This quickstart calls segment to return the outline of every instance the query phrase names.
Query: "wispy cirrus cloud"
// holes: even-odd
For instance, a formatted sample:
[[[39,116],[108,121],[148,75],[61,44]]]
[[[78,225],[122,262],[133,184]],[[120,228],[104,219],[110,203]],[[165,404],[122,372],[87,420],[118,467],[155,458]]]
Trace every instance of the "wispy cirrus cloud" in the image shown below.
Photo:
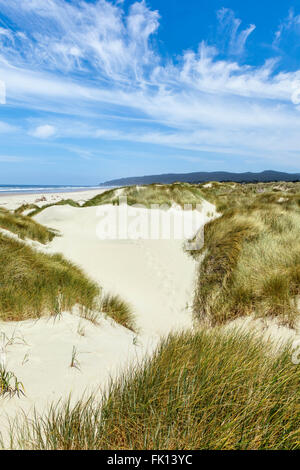
[[[126,15],[122,2],[113,3],[107,0],[99,0],[94,3],[54,0],[0,1],[0,10],[9,21],[2,23],[0,31],[0,79],[7,81],[7,101],[16,107],[42,111],[46,116],[30,126],[29,134],[34,138],[67,138],[74,142],[79,138],[142,143],[187,150],[225,154],[267,156],[279,161],[288,158],[296,164],[298,157],[300,116],[298,107],[292,102],[291,97],[300,78],[300,70],[289,72],[278,71],[279,59],[268,58],[262,66],[246,65],[238,59],[244,55],[248,39],[255,29],[253,24],[244,26],[231,10],[223,8],[217,13],[220,31],[224,40],[223,46],[209,44],[200,37],[198,49],[183,51],[176,61],[165,60],[152,43],[159,28],[159,13],[148,8],[144,1],[133,2]],[[94,155],[86,148],[86,155]]]
[[[290,8],[288,15],[280,24],[276,32],[275,32],[273,45],[275,46],[279,46],[279,45],[282,40],[285,33],[290,32],[296,32],[298,35],[300,32],[300,15],[296,15],[294,9]]]
[[[84,2],[74,4],[61,0],[28,0],[24,3],[17,0],[0,0],[1,11],[13,20],[14,30],[1,27],[1,35],[2,55],[14,65],[32,66],[38,70],[42,68],[66,73],[73,71],[85,75],[89,72],[96,73],[96,79],[110,79],[118,81],[137,80],[143,80],[145,67],[152,65],[158,59],[149,45],[149,37],[158,29],[158,12],[149,10],[144,2],[136,2],[130,7],[129,14],[125,17],[121,7],[105,0],[100,0],[93,4]]]
[[[238,56],[243,54],[245,49],[246,42],[251,33],[255,30],[256,26],[254,24],[250,24],[246,29],[240,29],[242,21],[235,16],[234,12],[230,9],[224,7],[217,11],[217,15],[219,22],[219,34],[221,35],[225,44],[223,45],[228,47],[228,52],[232,55]],[[224,40],[225,35],[225,42]]]

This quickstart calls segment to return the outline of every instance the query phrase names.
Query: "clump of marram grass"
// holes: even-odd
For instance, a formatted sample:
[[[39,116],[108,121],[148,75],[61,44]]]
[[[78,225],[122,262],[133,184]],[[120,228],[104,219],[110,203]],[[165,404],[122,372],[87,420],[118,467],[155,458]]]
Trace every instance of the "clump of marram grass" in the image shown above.
[[[213,324],[219,323],[249,314],[255,314],[261,316],[275,316],[292,327],[298,314],[297,303],[297,297],[300,293],[300,211],[269,202],[264,204],[259,197],[253,201],[248,207],[237,207],[231,210],[225,210],[223,216],[207,224],[205,228],[205,242],[202,251],[204,257],[199,266],[198,280],[194,302],[195,315],[199,318],[208,320]]]
[[[95,396],[87,400],[82,399],[74,407],[68,402],[54,406],[43,416],[35,415],[32,421],[25,417],[25,422],[15,422],[11,429],[12,448],[58,450],[69,450],[106,449],[110,450],[159,449],[212,449],[217,450],[300,449],[300,394],[299,390],[300,368],[291,363],[290,354],[288,348],[274,356],[270,345],[243,333],[234,332],[225,334],[218,329],[172,335],[163,341],[153,357],[112,384],[109,391],[102,401],[97,402]]]
[[[59,254],[50,255],[36,251],[23,243],[4,235],[0,233],[0,319],[8,321],[15,320],[22,320],[30,318],[37,318],[43,315],[56,315],[60,312],[72,309],[77,303],[83,310],[93,311],[99,303],[100,289],[97,284],[86,277],[82,270]]]
[[[20,213],[13,213],[5,209],[0,208],[0,227],[9,231],[17,235],[22,239],[27,238],[38,241],[44,244],[52,240],[56,236],[56,231],[47,228],[31,219],[30,217],[21,215]]]
[[[194,206],[198,203],[200,205],[203,199],[203,194],[199,186],[186,183],[176,183],[168,185],[162,184],[154,184],[139,186],[129,186],[106,191],[94,197],[85,203],[82,207],[95,206],[105,204],[112,204],[119,203],[119,197],[126,197],[128,205],[140,204],[149,208],[152,205],[169,205],[176,204],[182,206],[190,204]]]
[[[119,297],[118,295],[107,294],[103,296],[101,303],[101,308],[102,312],[109,316],[115,321],[125,327],[133,331],[137,330],[136,329],[134,315],[132,311],[131,306]]]
[[[50,207],[55,206],[68,205],[72,207],[81,207],[80,204],[72,199],[66,199],[53,203],[46,204],[40,207],[36,207],[27,215],[30,217],[36,216],[38,214],[44,210]]]
[[[23,215],[25,211],[32,211],[39,208],[39,206],[35,204],[31,203],[26,203],[24,204],[23,204],[16,209],[14,211],[15,214],[19,214]]]
[[[81,207],[80,204],[72,199],[65,199],[57,202],[49,203],[44,205],[40,207],[38,205],[34,204],[24,204],[17,208],[14,212],[16,214],[22,214],[26,211],[28,212],[26,217],[32,217],[38,214],[44,210],[48,208],[53,206],[68,205],[74,207]]]
[[[22,383],[17,378],[13,372],[7,370],[4,366],[0,364],[0,397],[8,395],[10,397],[14,397],[12,396],[17,395],[19,398],[21,395],[25,395],[24,391],[24,387]]]

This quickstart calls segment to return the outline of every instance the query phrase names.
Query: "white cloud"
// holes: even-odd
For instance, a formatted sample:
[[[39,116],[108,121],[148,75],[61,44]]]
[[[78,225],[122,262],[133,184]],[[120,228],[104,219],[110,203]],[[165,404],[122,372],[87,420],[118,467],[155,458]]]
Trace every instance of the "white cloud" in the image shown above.
[[[222,8],[217,12],[217,16],[220,24],[220,32],[224,42],[224,35],[228,37],[228,45],[229,53],[233,55],[243,55],[246,43],[246,42],[251,33],[255,30],[256,26],[251,23],[245,30],[239,31],[241,24],[242,23],[240,19],[236,18],[234,12],[230,9],[226,8]]]
[[[0,41],[3,56],[15,65],[26,64],[30,63],[35,69],[40,69],[42,64],[46,69],[65,71],[75,70],[83,72],[94,70],[99,78],[109,78],[122,81],[129,76],[133,79],[140,79],[142,75],[142,69],[156,59],[152,50],[149,46],[148,39],[158,29],[158,13],[147,8],[144,1],[135,3],[130,7],[128,15],[124,20],[122,5],[114,5],[108,1],[99,0],[94,4],[81,2],[76,5],[68,3],[62,0],[46,0],[42,2],[35,0],[28,0],[24,3],[17,0],[0,0],[1,11],[13,19],[15,25],[25,32],[22,36],[12,31],[5,31]]]
[[[38,123],[30,135],[46,139],[55,135],[76,139],[82,137],[163,145],[180,149],[228,154],[265,156],[297,162],[297,152],[300,147],[300,111],[292,102],[295,86],[300,80],[300,70],[291,72],[277,72],[278,59],[269,59],[261,66],[240,65],[238,58],[244,54],[247,41],[256,26],[250,25],[244,28],[231,10],[221,9],[218,14],[221,30],[226,41],[227,60],[223,51],[221,60],[219,48],[202,41],[197,49],[186,51],[175,62],[162,60],[152,44],[152,39],[159,26],[159,13],[149,9],[144,1],[132,4],[126,16],[121,2],[113,4],[104,0],[92,3],[57,0],[29,0],[25,2],[0,0],[1,10],[14,21],[17,31],[0,30],[0,79],[6,82],[8,104],[54,112],[57,116],[51,115],[51,125]],[[119,125],[122,118],[126,122],[126,129]],[[106,127],[100,125],[104,120]]]
[[[280,43],[283,38],[284,34],[290,31],[295,31],[293,32],[299,33],[300,31],[300,15],[295,15],[294,9],[290,8],[287,18],[284,19],[280,24],[277,31],[275,32],[273,44],[276,47],[278,47]]]
[[[31,133],[32,136],[43,139],[46,139],[55,135],[56,131],[55,127],[51,125],[45,124],[47,125],[42,125],[35,128]]]

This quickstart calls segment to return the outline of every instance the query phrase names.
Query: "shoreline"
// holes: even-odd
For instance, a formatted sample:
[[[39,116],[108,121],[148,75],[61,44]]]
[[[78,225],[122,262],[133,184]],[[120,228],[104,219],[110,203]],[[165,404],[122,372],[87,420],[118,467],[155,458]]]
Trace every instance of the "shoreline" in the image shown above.
[[[77,190],[64,191],[60,190],[53,192],[42,191],[29,193],[30,192],[8,193],[0,193],[0,208],[2,207],[9,210],[15,210],[24,204],[35,204],[41,207],[45,205],[59,202],[65,199],[72,199],[77,202],[83,203],[97,195],[102,193],[108,190],[108,188],[98,189],[96,188],[86,189],[81,188]]]
[[[47,194],[66,193],[74,192],[87,191],[96,189],[98,188],[80,188],[76,189],[72,188],[68,189],[59,188],[55,189],[45,189],[44,188],[40,189],[23,190],[23,189],[18,190],[4,191],[5,190],[0,191],[0,197],[10,196],[27,195],[34,195],[34,194],[38,195],[43,193]]]

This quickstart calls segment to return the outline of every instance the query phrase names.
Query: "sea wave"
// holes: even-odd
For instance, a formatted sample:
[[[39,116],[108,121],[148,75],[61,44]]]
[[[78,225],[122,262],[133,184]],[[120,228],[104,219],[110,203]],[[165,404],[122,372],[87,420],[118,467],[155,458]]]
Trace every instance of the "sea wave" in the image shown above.
[[[0,185],[0,193],[8,193],[31,192],[69,192],[81,190],[85,190],[100,189],[99,186],[50,186],[45,186],[39,185],[35,186],[19,185]]]

